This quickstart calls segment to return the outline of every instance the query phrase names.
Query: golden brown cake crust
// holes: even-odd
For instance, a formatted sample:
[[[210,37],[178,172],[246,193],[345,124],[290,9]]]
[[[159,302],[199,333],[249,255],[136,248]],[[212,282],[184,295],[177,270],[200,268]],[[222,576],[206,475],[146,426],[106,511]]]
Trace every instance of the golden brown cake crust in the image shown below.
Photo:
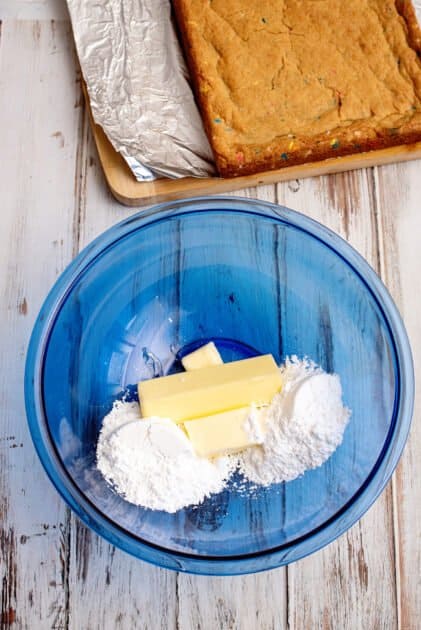
[[[196,93],[219,172],[224,177],[243,175],[321,159],[421,140],[421,34],[413,7],[409,0],[277,0],[172,0],[182,36]]]

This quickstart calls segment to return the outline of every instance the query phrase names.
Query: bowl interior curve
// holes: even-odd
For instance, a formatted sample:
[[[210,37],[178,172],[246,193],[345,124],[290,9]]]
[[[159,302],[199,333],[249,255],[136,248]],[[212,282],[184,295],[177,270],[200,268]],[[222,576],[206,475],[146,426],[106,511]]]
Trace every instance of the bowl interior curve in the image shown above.
[[[205,557],[230,557],[266,551],[308,536],[342,511],[365,482],[387,445],[394,415],[397,394],[396,357],[390,330],[380,305],[358,273],[341,255],[309,232],[278,217],[250,212],[214,210],[165,216],[133,229],[97,255],[73,282],[59,308],[49,333],[43,360],[42,395],[49,431],[66,471],[94,506],[129,534],[169,550]],[[291,482],[247,493],[237,493],[230,488],[198,505],[171,514],[155,512],[128,504],[107,485],[95,467],[95,447],[102,418],[125,392],[134,392],[136,381],[180,369],[179,356],[188,349],[206,340],[215,339],[226,361],[271,352],[279,363],[288,355],[308,356],[329,372],[337,372],[341,378],[345,403],[353,412],[341,446],[326,464]]]

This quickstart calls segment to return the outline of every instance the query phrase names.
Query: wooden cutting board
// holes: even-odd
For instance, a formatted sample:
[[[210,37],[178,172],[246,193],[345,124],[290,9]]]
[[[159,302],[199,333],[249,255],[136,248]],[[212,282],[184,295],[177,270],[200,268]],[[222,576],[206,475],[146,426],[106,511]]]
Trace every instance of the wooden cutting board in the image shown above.
[[[249,187],[346,171],[395,162],[401,162],[421,158],[421,142],[361,153],[293,166],[234,178],[224,179],[218,177],[169,179],[164,178],[150,182],[137,182],[121,155],[114,150],[101,127],[94,122],[85,85],[84,92],[88,108],[92,129],[100,160],[108,186],[116,199],[127,206],[135,206],[202,195],[219,194]]]

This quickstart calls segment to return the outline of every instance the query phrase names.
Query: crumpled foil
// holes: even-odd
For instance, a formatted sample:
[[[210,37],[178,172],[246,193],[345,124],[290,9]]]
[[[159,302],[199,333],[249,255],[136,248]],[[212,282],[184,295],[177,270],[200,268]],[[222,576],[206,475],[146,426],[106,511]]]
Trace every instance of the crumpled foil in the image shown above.
[[[188,74],[173,25],[169,0],[67,0],[80,64],[90,98],[90,104],[95,122],[101,126],[113,146],[125,159],[138,181],[150,180],[163,176],[175,178],[189,176],[203,177],[216,174],[212,153],[188,79]]]

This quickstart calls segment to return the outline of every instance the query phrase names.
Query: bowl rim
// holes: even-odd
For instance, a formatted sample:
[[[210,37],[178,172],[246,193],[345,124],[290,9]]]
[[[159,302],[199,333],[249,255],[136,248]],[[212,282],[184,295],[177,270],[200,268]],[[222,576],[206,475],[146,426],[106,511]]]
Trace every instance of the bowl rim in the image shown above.
[[[36,451],[47,474],[61,496],[83,522],[111,543],[137,557],[166,568],[202,574],[229,575],[253,572],[277,567],[301,559],[333,541],[362,517],[386,486],[401,456],[410,428],[414,399],[414,376],[411,349],[404,325],[394,301],[380,278],[366,260],[344,239],[320,223],[298,212],[271,202],[235,196],[193,197],[191,199],[162,203],[134,214],[111,227],[98,236],[79,253],[57,279],[44,301],[34,325],[27,353],[25,372],[25,396],[26,412],[31,435]],[[392,421],[381,452],[369,475],[354,495],[330,518],[315,529],[285,544],[261,551],[225,556],[202,555],[172,550],[141,538],[129,532],[106,516],[79,488],[65,468],[50,435],[43,403],[42,388],[44,358],[51,330],[62,306],[75,283],[97,257],[133,231],[163,220],[204,212],[225,212],[233,214],[237,212],[270,218],[297,228],[320,241],[344,261],[360,279],[371,294],[381,312],[392,342],[396,367],[397,390]]]

